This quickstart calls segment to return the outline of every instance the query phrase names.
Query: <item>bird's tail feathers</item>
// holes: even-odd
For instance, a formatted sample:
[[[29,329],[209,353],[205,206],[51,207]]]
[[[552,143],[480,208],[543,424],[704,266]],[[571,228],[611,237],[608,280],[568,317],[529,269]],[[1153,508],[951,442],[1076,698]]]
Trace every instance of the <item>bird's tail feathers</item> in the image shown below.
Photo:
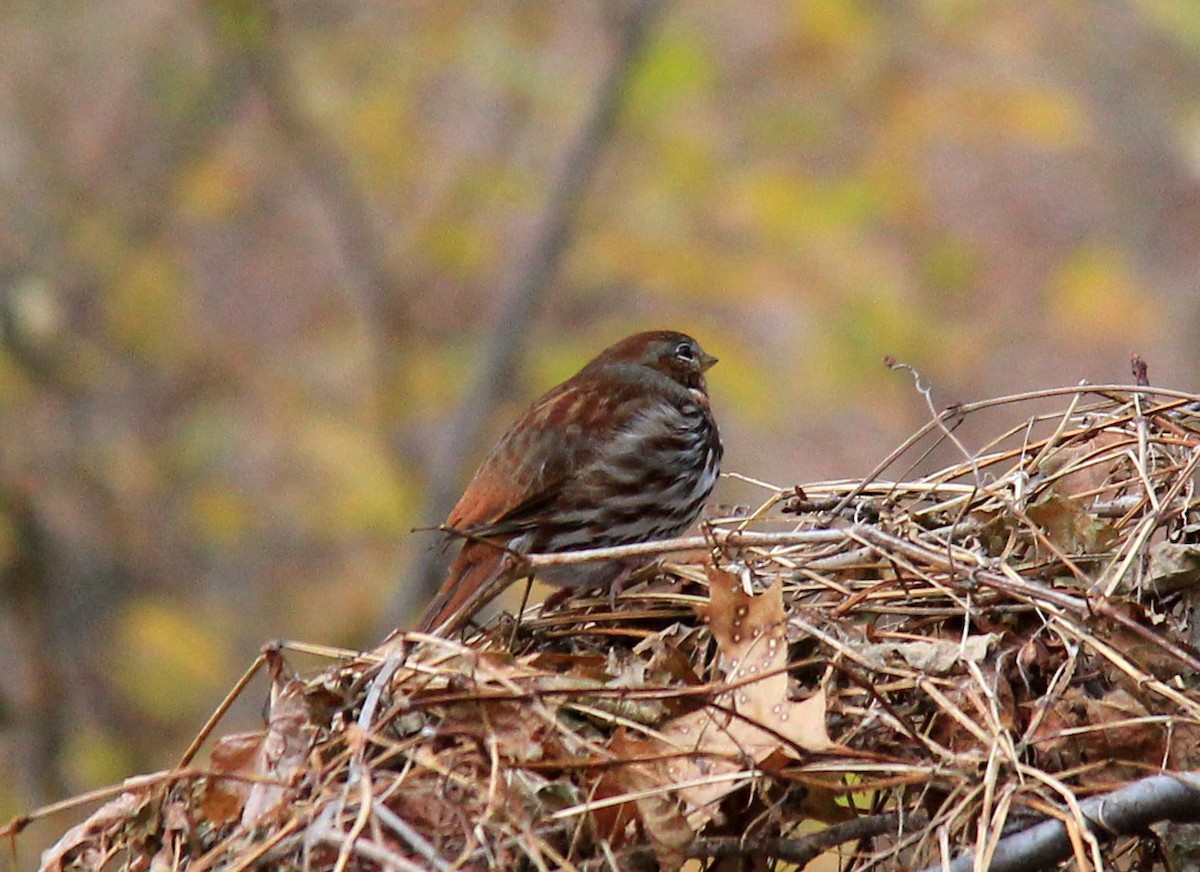
[[[481,540],[467,542],[449,569],[446,579],[416,625],[416,631],[441,635],[455,632],[466,624],[475,613],[497,595],[507,583],[508,552],[503,548]]]

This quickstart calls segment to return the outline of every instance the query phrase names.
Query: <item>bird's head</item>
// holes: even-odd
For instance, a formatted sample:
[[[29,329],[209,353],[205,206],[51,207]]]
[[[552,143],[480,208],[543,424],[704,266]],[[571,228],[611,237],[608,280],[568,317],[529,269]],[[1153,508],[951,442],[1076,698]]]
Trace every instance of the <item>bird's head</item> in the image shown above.
[[[606,349],[589,366],[616,364],[632,364],[649,368],[661,373],[690,389],[705,391],[703,373],[717,362],[717,358],[705,352],[693,337],[679,332],[663,330],[643,332],[629,337]]]

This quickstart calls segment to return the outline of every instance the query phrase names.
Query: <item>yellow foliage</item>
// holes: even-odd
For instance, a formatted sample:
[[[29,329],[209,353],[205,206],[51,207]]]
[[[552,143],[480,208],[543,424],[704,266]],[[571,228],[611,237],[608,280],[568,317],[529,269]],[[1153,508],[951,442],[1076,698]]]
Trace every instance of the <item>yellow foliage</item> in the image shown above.
[[[405,407],[394,410],[398,418],[419,409],[423,415],[437,416],[455,408],[468,388],[481,358],[481,348],[473,344],[454,349],[419,339],[413,339],[397,352],[402,354],[403,390],[400,399]]]
[[[494,259],[493,245],[481,230],[457,218],[430,222],[422,231],[422,247],[425,253],[435,261],[439,267],[458,276],[469,278],[489,269]]]
[[[979,259],[977,250],[964,241],[947,236],[929,240],[921,251],[921,277],[930,288],[931,302],[936,303],[964,295],[971,288],[979,266]]]
[[[822,101],[831,106],[843,95],[856,94],[873,87],[891,55],[887,14],[883,13],[879,5],[855,0],[796,0],[791,4],[792,20],[784,25],[789,34],[793,57],[788,60],[789,73],[820,85]]]
[[[1093,134],[1091,123],[1086,111],[1074,95],[1062,89],[1041,85],[1028,85],[1006,92],[998,91],[995,99],[994,120],[998,132],[1006,132],[1027,143],[1049,148],[1068,148],[1080,145]]]
[[[196,488],[189,494],[188,505],[189,518],[206,546],[231,546],[243,541],[252,533],[253,510],[247,495],[243,492],[230,487],[212,484]]]
[[[660,120],[659,116],[682,99],[690,97],[702,97],[712,91],[717,73],[712,57],[700,34],[683,28],[674,28],[663,32],[647,51],[631,83],[627,99],[627,111],[632,118],[651,123]]]
[[[889,130],[895,134],[893,142],[914,144],[942,140],[987,144],[996,141],[1013,140],[1044,149],[1070,149],[1085,143],[1094,133],[1090,117],[1075,95],[1065,89],[1042,82],[1022,82],[1010,84],[993,81],[973,82],[956,82],[907,94],[896,102]]]
[[[1074,337],[1083,343],[1105,338],[1114,339],[1142,335],[1154,326],[1153,308],[1145,304],[1149,294],[1128,264],[1125,252],[1115,247],[1084,246],[1068,256],[1047,285],[1049,315],[1057,322],[1064,337]]]
[[[568,336],[548,337],[537,344],[537,354],[530,357],[528,368],[529,400],[554,385],[566,380],[573,375],[609,342],[610,336],[598,330],[592,330],[585,333],[576,333]],[[621,334],[612,334],[619,338]]]
[[[359,428],[342,418],[323,418],[315,414],[296,423],[291,440],[299,459],[318,479],[316,487],[308,492],[303,508],[310,513],[301,519],[328,538],[346,535],[358,536],[375,532],[394,533],[411,514],[414,508],[408,504],[414,489],[400,478],[400,471],[392,464],[372,430]],[[311,499],[313,494],[320,494],[319,499]]]
[[[65,747],[62,751],[63,758],[71,761],[71,775],[78,788],[83,789],[119,783],[137,768],[132,745],[138,741],[138,737],[105,734],[86,726],[82,729],[73,731],[66,738]]]
[[[216,150],[182,169],[177,180],[176,194],[181,211],[196,218],[209,221],[217,221],[229,218],[242,207],[252,186],[242,169],[230,155],[220,150]]]
[[[195,349],[189,333],[190,321],[183,293],[184,281],[170,253],[163,249],[147,246],[131,254],[110,281],[104,301],[104,311],[109,329],[114,337],[126,347],[144,356],[152,363],[163,364],[178,363]]]
[[[142,598],[130,602],[116,623],[113,646],[116,667],[111,673],[115,682],[130,701],[145,713],[164,720],[196,716],[203,699],[221,690],[233,668],[225,643],[228,631],[219,631],[217,623],[198,620],[192,604],[178,602],[170,603]]]
[[[267,40],[271,25],[270,18],[273,12],[269,7],[254,0],[210,0],[204,6],[207,10],[215,27],[215,31],[227,48],[244,50],[256,48]]]
[[[1135,0],[1133,6],[1137,7],[1150,18],[1158,21],[1160,25],[1159,33],[1178,42],[1186,49],[1194,51],[1200,48],[1200,18],[1197,14],[1196,0]]]
[[[410,146],[416,128],[406,109],[405,100],[390,87],[378,87],[359,95],[343,118],[354,155],[370,164],[370,185],[387,187],[401,182],[413,167]]]
[[[656,295],[669,302],[638,313],[643,320],[652,311],[655,318],[663,318],[682,299],[724,301],[741,296],[739,289],[744,289],[750,252],[726,249],[716,245],[707,244],[685,230],[677,233],[665,228],[662,235],[633,232],[619,226],[600,230],[582,239],[571,256],[570,269],[572,275],[580,275],[580,283],[597,289],[608,285],[635,287],[639,296]],[[642,324],[633,322],[634,329],[640,329]]]
[[[802,177],[793,172],[775,168],[753,172],[743,179],[740,203],[741,218],[766,237],[796,243],[809,236],[836,231],[857,230],[879,210],[880,202],[879,193],[868,179],[853,175],[830,180],[815,180]]]
[[[831,48],[851,48],[860,43],[872,32],[874,25],[871,15],[859,0],[801,0],[793,4],[793,9],[803,28],[804,35],[807,39],[825,44]]]
[[[702,341],[706,350],[719,358],[719,363],[708,375],[710,391],[719,421],[724,415],[735,416],[740,420],[766,425],[777,424],[786,419],[789,413],[784,404],[779,402],[779,386],[762,363],[721,332],[714,330],[705,333]]]

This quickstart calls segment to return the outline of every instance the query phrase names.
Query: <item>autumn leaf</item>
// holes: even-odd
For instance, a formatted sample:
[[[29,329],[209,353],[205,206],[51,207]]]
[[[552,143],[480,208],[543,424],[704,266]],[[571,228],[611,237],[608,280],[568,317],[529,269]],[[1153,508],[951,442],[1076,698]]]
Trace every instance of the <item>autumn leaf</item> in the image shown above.
[[[719,815],[720,800],[753,779],[756,766],[777,752],[799,760],[806,752],[826,750],[833,745],[825,726],[826,698],[822,689],[801,701],[791,699],[787,671],[786,617],[779,582],[756,597],[746,594],[736,576],[717,569],[709,570],[710,601],[703,611],[719,650],[718,670],[729,688],[717,694],[703,707],[661,725],[657,738],[628,742],[646,758],[670,754],[663,762],[627,767],[624,786],[631,793],[661,788],[653,801],[638,799],[641,822],[663,868],[675,868],[683,855],[682,824],[686,823],[689,841]],[[672,790],[684,808],[678,809],[667,791]]]

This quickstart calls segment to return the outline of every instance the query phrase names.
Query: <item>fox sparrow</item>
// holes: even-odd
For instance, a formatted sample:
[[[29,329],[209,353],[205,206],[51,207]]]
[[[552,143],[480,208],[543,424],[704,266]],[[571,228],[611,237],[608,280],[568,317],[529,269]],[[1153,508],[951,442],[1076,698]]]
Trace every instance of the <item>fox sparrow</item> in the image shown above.
[[[449,633],[461,628],[478,609],[521,575],[521,554],[558,552],[671,538],[685,530],[698,516],[716,480],[723,451],[702,374],[717,361],[692,338],[679,332],[653,331],[633,335],[604,350],[577,374],[539,398],[494,446],[448,517],[446,527],[467,538],[447,577],[417,626],[422,632]],[[640,561],[613,561],[539,569],[538,579],[560,586],[590,588],[619,584]]]

